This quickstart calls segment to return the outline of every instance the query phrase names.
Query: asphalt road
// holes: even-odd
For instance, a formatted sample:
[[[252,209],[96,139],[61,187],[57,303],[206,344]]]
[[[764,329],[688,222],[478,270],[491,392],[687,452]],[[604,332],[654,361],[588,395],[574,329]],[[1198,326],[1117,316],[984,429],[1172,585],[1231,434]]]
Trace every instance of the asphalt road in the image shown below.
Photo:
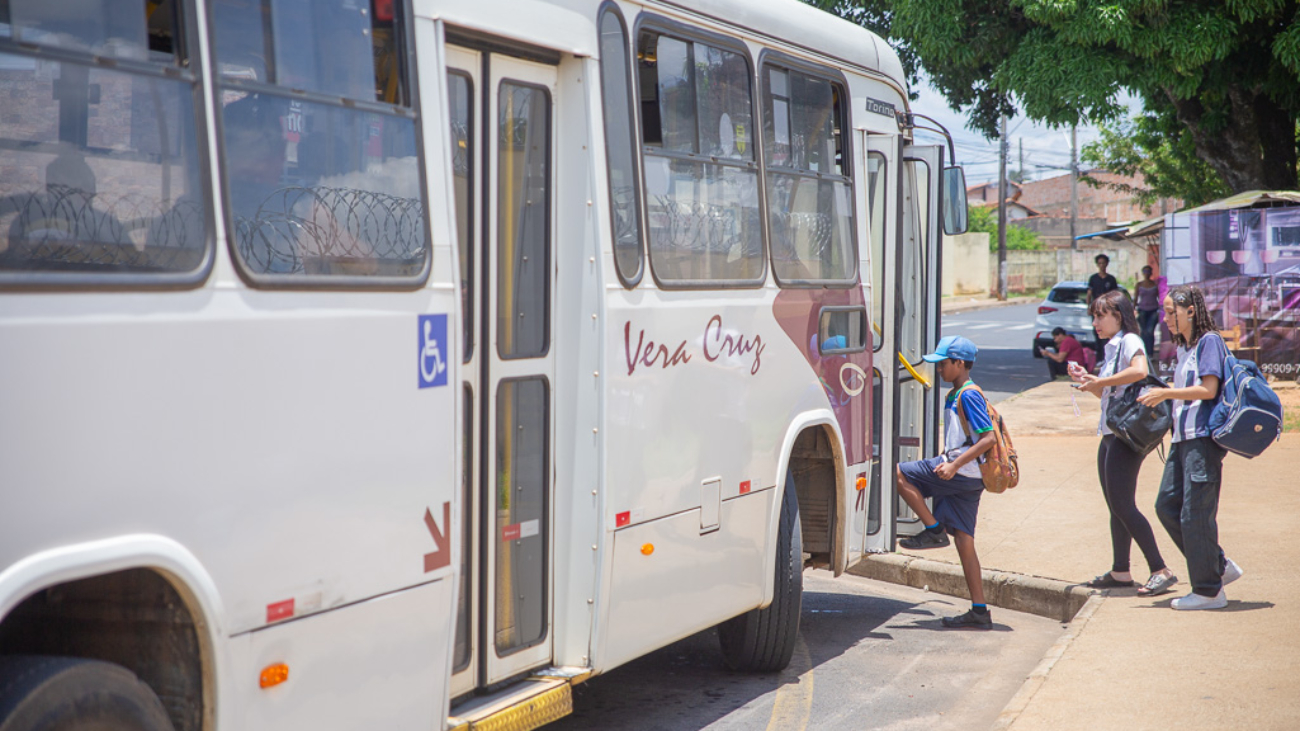
[[[1046,361],[1033,357],[1031,349],[1038,303],[992,308],[943,316],[941,327],[941,335],[960,335],[973,341],[980,352],[971,376],[985,392],[991,402],[995,403],[1022,391],[1039,385],[1048,381]]]
[[[994,630],[944,630],[939,618],[965,611],[969,602],[929,592],[845,575],[835,579],[821,570],[806,572],[800,638],[791,667],[776,675],[754,675],[729,671],[723,664],[714,629],[705,631],[593,679],[575,689],[574,715],[546,727],[547,731],[768,731],[871,729],[954,731],[988,728],[1063,631],[1063,625],[1050,619],[993,608]]]

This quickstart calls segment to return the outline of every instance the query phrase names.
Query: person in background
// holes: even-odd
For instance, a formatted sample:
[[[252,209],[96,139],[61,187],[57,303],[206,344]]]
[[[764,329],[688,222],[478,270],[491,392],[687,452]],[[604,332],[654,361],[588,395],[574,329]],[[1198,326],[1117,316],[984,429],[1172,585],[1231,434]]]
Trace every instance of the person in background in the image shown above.
[[[1101,417],[1098,432],[1102,436],[1098,451],[1098,471],[1101,487],[1110,515],[1113,563],[1109,571],[1085,583],[1090,588],[1116,588],[1134,586],[1130,570],[1131,544],[1136,541],[1148,564],[1150,577],[1137,593],[1143,596],[1162,594],[1171,590],[1177,579],[1164,562],[1150,524],[1136,506],[1137,478],[1144,457],[1115,436],[1108,426],[1106,416],[1111,399],[1117,396],[1120,388],[1143,379],[1148,374],[1148,362],[1142,339],[1136,334],[1137,326],[1132,303],[1122,291],[1111,291],[1093,301],[1089,309],[1098,335],[1106,340],[1104,360],[1095,376],[1071,368],[1071,374],[1083,391],[1101,398]]]
[[[1142,339],[1146,347],[1146,353],[1151,354],[1156,353],[1155,344],[1155,333],[1161,314],[1161,299],[1159,295],[1160,285],[1153,277],[1153,268],[1148,265],[1141,269],[1142,278],[1137,282],[1135,289],[1137,317]]]
[[[972,603],[972,609],[958,616],[942,618],[943,627],[986,629],[992,628],[991,614],[985,602],[981,570],[973,538],[980,498],[984,489],[981,473],[976,459],[994,446],[996,439],[984,394],[969,379],[978,349],[969,339],[949,335],[940,340],[934,353],[924,355],[922,359],[935,364],[938,376],[953,386],[947,397],[943,421],[945,451],[936,457],[899,464],[896,473],[896,489],[906,504],[914,511],[925,527],[919,534],[900,540],[901,547],[913,550],[949,546],[948,534],[953,535]],[[925,498],[934,498],[934,512],[926,506]],[[969,427],[969,435],[962,421],[961,413]]]
[[[1114,276],[1107,273],[1110,258],[1105,254],[1098,254],[1094,260],[1099,271],[1088,279],[1088,294],[1087,301],[1089,305],[1106,293],[1120,288]]]
[[[1226,451],[1210,437],[1209,416],[1219,397],[1228,349],[1213,324],[1201,290],[1195,287],[1177,287],[1163,300],[1164,311],[1179,352],[1173,387],[1152,389],[1137,399],[1150,407],[1164,400],[1173,400],[1173,426],[1172,442],[1156,501],[1157,516],[1186,559],[1193,592],[1172,602],[1171,607],[1177,610],[1223,609],[1228,603],[1223,587],[1244,575],[1242,569],[1225,555],[1218,541],[1217,511],[1222,477],[1222,464]]]
[[[1057,327],[1052,330],[1052,336],[1057,346],[1055,352],[1040,348],[1039,353],[1048,360],[1049,377],[1069,376],[1068,364],[1075,363],[1086,368],[1087,362],[1083,346],[1076,339],[1061,327]]]

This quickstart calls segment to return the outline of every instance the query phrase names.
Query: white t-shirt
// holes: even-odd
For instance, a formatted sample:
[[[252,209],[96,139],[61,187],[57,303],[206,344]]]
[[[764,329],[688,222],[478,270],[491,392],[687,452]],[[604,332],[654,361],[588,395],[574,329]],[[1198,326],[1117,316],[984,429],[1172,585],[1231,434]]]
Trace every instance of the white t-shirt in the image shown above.
[[[951,391],[946,400],[944,416],[944,456],[947,462],[953,462],[972,446],[985,432],[992,430],[993,426],[988,413],[987,403],[980,391],[970,388],[963,391],[957,396],[957,390]],[[981,474],[977,460],[973,460],[958,469],[958,475],[980,479]],[[958,406],[958,398],[960,398],[961,407],[967,418],[971,434],[967,434],[957,410]]]
[[[1105,346],[1103,362],[1098,371],[1098,378],[1107,378],[1128,368],[1134,356],[1138,354],[1145,354],[1145,345],[1139,334],[1133,333],[1124,333],[1122,331],[1111,338]],[[1098,433],[1103,436],[1113,433],[1107,425],[1106,418],[1110,400],[1129,384],[1123,386],[1103,388],[1101,399],[1101,414]]]

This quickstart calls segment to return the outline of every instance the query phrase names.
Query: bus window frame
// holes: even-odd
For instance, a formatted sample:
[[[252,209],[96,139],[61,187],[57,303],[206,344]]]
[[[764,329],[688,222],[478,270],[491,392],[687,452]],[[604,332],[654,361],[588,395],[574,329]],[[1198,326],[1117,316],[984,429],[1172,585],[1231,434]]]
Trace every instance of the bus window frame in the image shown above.
[[[472,324],[467,329],[462,323],[462,331],[468,333],[462,346],[462,363],[470,363],[476,352],[477,336],[472,326],[475,318],[480,316],[475,299],[480,293],[476,273],[477,254],[476,235],[484,231],[475,214],[477,186],[480,182],[475,174],[480,151],[476,125],[480,123],[475,114],[476,95],[482,92],[476,87],[473,76],[461,70],[448,67],[446,75],[449,81],[453,76],[464,80],[468,88],[467,129],[468,165],[467,180],[468,209],[466,219],[465,253],[468,269],[466,282],[458,283],[468,288],[461,316]],[[454,150],[448,158],[449,165],[454,167]],[[457,277],[461,276],[459,268],[461,262],[457,261]],[[453,189],[449,197],[454,201],[455,194]],[[456,244],[460,245],[460,235],[458,231]],[[457,217],[454,210],[451,217]]]
[[[762,161],[765,154],[760,126],[762,121],[757,90],[756,64],[747,44],[738,38],[713,32],[652,13],[640,13],[632,33],[633,54],[631,58],[635,61],[642,34],[649,32],[686,42],[696,42],[741,55],[748,65],[751,116],[756,132],[753,136],[754,158],[752,162],[728,161],[724,165],[755,170],[758,186],[757,196],[759,217],[764,223],[767,216],[766,181]],[[728,279],[714,280],[662,279],[656,271],[649,251],[648,214],[642,236],[648,269],[658,288],[664,290],[715,290],[760,289],[766,286],[768,279],[769,250],[765,223],[759,224],[761,255],[761,272],[753,279]],[[640,110],[636,108],[637,150],[640,172],[639,184],[642,201],[646,199],[645,157],[650,146],[645,144]],[[656,149],[648,153],[665,159],[717,164],[710,156],[698,153],[689,154]],[[641,99],[641,74],[634,73],[633,99]]]
[[[636,62],[636,50],[626,17],[614,0],[606,0],[598,7],[596,24],[598,43],[603,21],[607,14],[614,16],[621,26],[625,56],[623,74],[627,87],[628,103],[626,111],[631,135],[631,151],[634,204],[638,218],[637,235],[637,269],[634,276],[628,278],[619,265],[617,254],[613,256],[616,274],[626,290],[635,289],[644,278],[648,265],[645,224],[648,216],[644,201],[644,191],[641,154],[642,134],[636,99],[638,91],[634,66]],[[601,75],[601,90],[602,127],[610,112],[609,103],[605,96],[605,59],[602,53],[598,62]],[[604,134],[606,153],[605,158],[607,181],[612,181],[611,158],[609,151],[611,142],[608,134]],[[610,200],[611,254],[618,244],[614,239],[613,221],[614,211],[611,188]]]
[[[935,204],[929,193],[929,185],[934,179],[935,172],[924,158],[903,156],[902,161],[905,186],[908,178],[907,166],[911,164],[915,166],[924,166],[926,171],[925,182],[926,206],[924,210],[918,209],[915,227],[924,227],[925,236],[916,236],[918,243],[916,254],[919,260],[918,290],[924,294],[933,278],[928,266],[931,249],[935,244],[934,233],[931,228],[928,214]],[[929,318],[925,308],[929,305],[922,298],[922,311],[916,315],[920,321],[917,346],[916,360],[910,362],[915,366],[921,364],[929,332]],[[919,179],[913,166],[911,174],[911,184],[920,190]],[[898,351],[902,353],[902,335],[903,328],[899,326]]]
[[[883,197],[881,201],[882,215],[878,218],[881,222],[881,235],[878,250],[871,224],[878,219],[874,213],[875,201],[871,191],[870,172],[866,171],[868,225],[870,270],[868,275],[871,279],[871,298],[868,302],[868,311],[873,327],[878,328],[881,323],[876,320],[874,314],[875,303],[880,302],[880,321],[884,320],[884,309],[883,290],[887,272],[884,265],[886,257],[888,229],[884,226],[889,214],[884,210],[887,205],[889,159],[881,151],[868,149],[866,157],[868,166],[873,156],[879,160],[880,167],[878,189]],[[884,339],[882,334],[872,338],[872,352],[879,352],[883,346]],[[879,283],[875,281],[874,274],[877,258],[879,258],[881,275]]]
[[[845,279],[781,279],[774,262],[769,262],[773,277],[780,288],[809,288],[850,289],[861,284],[860,252],[856,221],[859,213],[856,209],[857,178],[854,174],[856,168],[850,123],[851,102],[847,77],[839,70],[810,62],[776,49],[764,48],[758,56],[757,74],[758,108],[765,114],[760,119],[763,125],[760,131],[764,146],[766,141],[766,98],[771,94],[765,71],[770,67],[781,68],[825,80],[839,88],[841,101],[839,105],[841,154],[842,175],[822,174],[796,168],[769,168],[763,147],[764,157],[759,161],[763,170],[764,184],[764,200],[766,201],[766,179],[769,173],[800,176],[812,179],[833,181],[840,179],[849,185],[850,212],[854,217],[854,223],[849,230],[852,253],[853,275]],[[764,215],[765,240],[769,243],[767,255],[772,257],[770,219]]]
[[[818,312],[818,322],[819,332],[823,320],[826,316],[841,313],[859,313],[861,317],[860,331],[860,345],[856,346],[851,345],[839,348],[824,348],[819,335],[818,344],[818,353],[823,356],[830,355],[842,355],[866,352],[870,340],[869,333],[869,316],[864,305],[838,305],[836,306],[822,306]]]
[[[200,289],[206,284],[214,269],[216,257],[216,218],[212,173],[217,162],[208,143],[207,103],[208,99],[203,78],[204,64],[198,53],[199,25],[194,1],[176,0],[182,15],[181,29],[173,65],[122,58],[110,58],[57,46],[48,46],[0,38],[0,53],[41,61],[79,65],[84,67],[170,81],[186,82],[190,85],[189,98],[193,106],[195,143],[200,184],[197,192],[214,215],[205,217],[203,236],[203,252],[198,265],[190,271],[178,273],[129,272],[120,274],[87,272],[65,273],[50,270],[0,271],[0,291],[171,291]]]
[[[266,290],[322,291],[339,290],[382,291],[414,291],[424,288],[431,278],[434,253],[432,217],[436,212],[431,202],[426,171],[427,160],[418,66],[415,57],[414,14],[410,2],[394,0],[395,16],[403,25],[397,61],[408,92],[408,106],[306,91],[289,87],[234,78],[221,78],[218,59],[213,55],[210,102],[215,124],[215,160],[222,197],[218,214],[226,227],[226,250],[239,277],[251,288]],[[221,100],[223,92],[227,90],[266,95],[288,101],[299,101],[335,107],[352,112],[367,112],[411,120],[414,127],[416,167],[424,212],[424,262],[419,272],[410,276],[326,275],[293,275],[257,273],[250,270],[238,252],[230,193],[230,182],[226,167],[226,143]],[[215,4],[209,3],[206,8],[206,19],[210,43],[209,54],[215,54]]]
[[[496,153],[495,162],[499,166],[501,161],[499,129],[500,115],[500,96],[503,85],[509,84],[517,88],[539,91],[546,99],[548,127],[545,141],[546,191],[542,209],[546,215],[544,254],[545,259],[541,268],[542,280],[545,290],[542,328],[545,338],[545,346],[538,352],[505,355],[502,350],[502,339],[498,327],[494,326],[495,335],[492,339],[497,358],[503,361],[512,361],[544,358],[550,355],[555,339],[555,304],[556,290],[552,267],[556,259],[556,212],[550,207],[554,204],[557,173],[555,149],[557,109],[551,89],[544,85],[504,75],[498,78],[494,88],[488,88],[487,93],[492,94],[497,114],[490,115],[484,110],[484,121],[493,132],[491,139],[484,140],[488,154]],[[484,233],[493,231],[492,240],[485,243],[485,247],[490,247],[493,284],[492,290],[485,293],[492,308],[483,313],[485,323],[489,311],[499,320],[501,308],[501,291],[500,276],[504,270],[500,260],[501,230],[499,218],[501,207],[499,186],[503,179],[499,167],[485,170],[484,183],[495,206],[485,206],[485,214],[489,216]],[[490,78],[484,81],[485,86],[492,84]]]

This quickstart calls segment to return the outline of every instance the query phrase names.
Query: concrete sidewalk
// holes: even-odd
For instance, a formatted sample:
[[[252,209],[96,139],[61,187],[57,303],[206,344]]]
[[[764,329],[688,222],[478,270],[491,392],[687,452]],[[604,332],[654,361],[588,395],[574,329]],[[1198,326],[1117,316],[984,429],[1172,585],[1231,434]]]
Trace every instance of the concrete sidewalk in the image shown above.
[[[1004,712],[997,727],[1014,731],[1061,731],[1107,729],[1300,729],[1300,543],[1293,532],[1300,513],[1300,434],[1288,434],[1255,461],[1230,455],[1225,461],[1219,520],[1221,545],[1246,573],[1226,590],[1229,606],[1217,611],[1179,612],[1169,609],[1170,600],[1189,592],[1186,563],[1156,518],[1153,506],[1163,465],[1154,453],[1146,459],[1139,477],[1138,504],[1154,528],[1163,557],[1180,580],[1174,593],[1151,599],[1137,597],[1135,589],[1112,590],[1093,599],[1072,621],[1070,631]],[[1042,583],[1067,589],[1106,571],[1112,565],[1107,511],[1097,480],[1096,463],[1098,406],[1096,398],[1078,394],[1073,404],[1068,383],[1054,381],[998,404],[1016,443],[1022,472],[1020,486],[1002,495],[985,494],[981,504],[976,545],[989,583],[1034,586],[1035,580],[1007,581],[1008,574],[1059,579]],[[954,548],[915,552],[917,567],[936,561],[959,563]],[[1142,553],[1133,545],[1132,572],[1140,582],[1149,575]],[[863,564],[886,569],[908,559],[895,555],[868,558]]]

